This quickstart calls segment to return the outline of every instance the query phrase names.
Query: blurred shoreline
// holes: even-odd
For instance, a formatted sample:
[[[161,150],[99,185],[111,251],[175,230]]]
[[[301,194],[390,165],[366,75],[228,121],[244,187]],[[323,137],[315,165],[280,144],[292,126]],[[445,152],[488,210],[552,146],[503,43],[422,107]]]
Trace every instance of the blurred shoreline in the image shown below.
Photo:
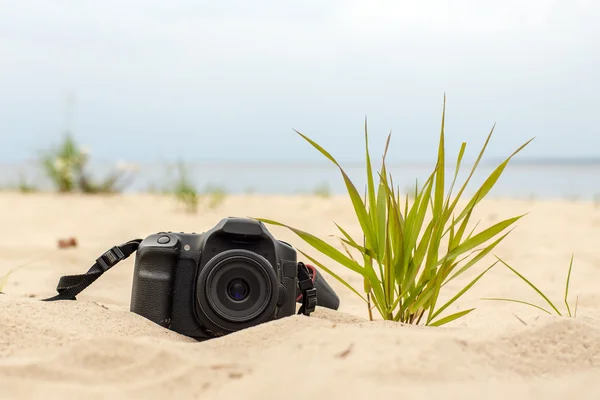
[[[267,194],[288,195],[313,193],[323,196],[346,194],[346,189],[338,169],[331,164],[312,162],[300,163],[254,162],[185,163],[190,181],[200,190],[217,188],[230,194]],[[600,160],[593,159],[563,160],[512,160],[489,195],[493,197],[525,199],[569,199],[600,200]],[[123,164],[119,167],[113,163],[91,160],[87,169],[94,177],[102,178],[119,168],[129,168],[128,176],[124,183],[123,193],[145,193],[168,192],[172,190],[173,182],[177,179],[176,164],[159,163]],[[53,191],[53,186],[38,163],[29,161],[20,163],[0,164],[0,188],[5,191],[17,188],[20,183],[25,183],[41,191]],[[414,191],[415,184],[424,182],[433,169],[433,163],[421,162],[388,163],[388,172],[392,174],[395,184],[403,192]],[[479,165],[466,191],[472,195],[499,164],[488,162]],[[356,162],[341,164],[359,190],[365,186],[365,164]],[[468,176],[472,163],[463,163],[458,177],[456,191]],[[446,178],[448,188],[454,173],[454,165],[447,165]],[[373,159],[373,169],[379,168],[378,161]]]

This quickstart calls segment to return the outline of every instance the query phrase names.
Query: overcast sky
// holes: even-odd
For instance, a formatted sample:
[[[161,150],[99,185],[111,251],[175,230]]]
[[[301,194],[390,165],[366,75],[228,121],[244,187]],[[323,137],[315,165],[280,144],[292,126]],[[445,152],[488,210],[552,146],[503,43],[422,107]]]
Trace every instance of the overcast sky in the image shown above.
[[[73,126],[77,139],[99,159],[144,161],[173,160],[322,160],[321,156],[293,132],[294,128],[308,135],[343,160],[363,160],[363,121],[367,115],[375,154],[380,155],[385,135],[392,129],[391,160],[428,160],[435,155],[444,92],[447,96],[447,130],[449,151],[455,155],[461,141],[466,141],[472,157],[494,123],[498,123],[488,155],[504,156],[531,137],[537,137],[522,157],[600,156],[600,2],[596,0],[465,1],[283,0],[158,1],[0,0],[0,163],[9,163],[32,157],[38,151],[58,141],[66,123],[66,95],[74,95]]]

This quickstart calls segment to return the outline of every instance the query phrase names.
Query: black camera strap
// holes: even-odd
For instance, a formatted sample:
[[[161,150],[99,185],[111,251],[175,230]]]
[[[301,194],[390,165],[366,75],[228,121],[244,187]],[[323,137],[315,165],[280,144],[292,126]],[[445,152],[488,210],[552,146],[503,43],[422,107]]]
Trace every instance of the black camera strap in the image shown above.
[[[118,246],[115,246],[100,256],[92,266],[85,274],[75,275],[68,275],[61,277],[57,286],[57,295],[53,297],[45,299],[42,301],[72,300],[76,300],[76,296],[90,285],[96,280],[105,272],[121,261],[127,258],[136,251],[142,239],[134,239]]]
[[[100,256],[85,274],[61,276],[56,289],[58,294],[53,297],[41,300],[44,301],[71,300],[76,300],[76,296],[80,293],[95,281],[104,273],[118,263],[126,259],[137,250],[142,239],[134,239],[118,246],[113,247]],[[314,286],[314,277],[311,277],[307,266],[301,262],[297,262],[298,280],[298,286],[302,294],[301,299],[301,306],[297,314],[303,314],[307,316],[315,310],[317,303],[317,290]]]

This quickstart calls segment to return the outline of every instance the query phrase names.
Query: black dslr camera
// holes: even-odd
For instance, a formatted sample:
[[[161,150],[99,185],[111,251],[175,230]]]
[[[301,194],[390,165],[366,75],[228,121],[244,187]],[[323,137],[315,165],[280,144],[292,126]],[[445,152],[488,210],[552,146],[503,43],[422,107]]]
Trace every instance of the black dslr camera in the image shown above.
[[[223,335],[266,322],[295,314],[298,302],[302,303],[301,311],[307,315],[318,305],[337,310],[339,303],[338,297],[316,269],[298,262],[296,251],[288,244],[273,237],[262,222],[245,218],[225,218],[208,231],[199,234],[163,232],[151,235],[140,242],[136,255],[130,310],[166,328],[200,340]]]

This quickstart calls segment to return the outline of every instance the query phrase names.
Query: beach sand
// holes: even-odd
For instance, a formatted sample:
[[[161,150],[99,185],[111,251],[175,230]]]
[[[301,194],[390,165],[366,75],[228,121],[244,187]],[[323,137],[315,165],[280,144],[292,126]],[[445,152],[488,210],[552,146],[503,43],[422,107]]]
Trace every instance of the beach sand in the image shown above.
[[[511,297],[548,307],[534,292],[506,268],[498,264],[445,314],[476,306],[476,311],[442,328],[405,325],[381,321],[369,322],[365,302],[332,278],[324,275],[342,299],[339,311],[319,309],[310,318],[297,315],[200,343],[162,328],[129,311],[134,256],[111,269],[73,301],[43,303],[39,299],[53,295],[60,275],[85,273],[97,257],[113,245],[161,231],[203,232],[227,216],[269,217],[316,234],[337,246],[335,220],[358,240],[360,231],[348,199],[341,197],[322,198],[307,196],[230,196],[215,210],[201,206],[197,215],[184,213],[171,197],[145,195],[97,197],[1,193],[0,198],[0,220],[3,228],[0,243],[0,275],[22,265],[11,276],[0,297],[0,399],[128,398],[267,399],[369,399],[386,397],[418,399],[596,399],[600,396],[600,208],[591,202],[493,199],[483,201],[473,218],[483,227],[515,215],[528,213],[495,252],[546,292],[562,313],[565,279],[572,252],[576,253],[569,296],[572,307],[578,295],[577,318],[557,317],[520,304],[486,301],[481,297]],[[438,304],[455,295],[468,281],[494,261],[491,255],[470,273],[445,286]],[[327,261],[287,229],[268,226],[273,234],[323,261]],[[336,264],[326,264],[357,287],[362,287],[362,278]],[[58,250],[57,239],[77,237],[78,247]]]

